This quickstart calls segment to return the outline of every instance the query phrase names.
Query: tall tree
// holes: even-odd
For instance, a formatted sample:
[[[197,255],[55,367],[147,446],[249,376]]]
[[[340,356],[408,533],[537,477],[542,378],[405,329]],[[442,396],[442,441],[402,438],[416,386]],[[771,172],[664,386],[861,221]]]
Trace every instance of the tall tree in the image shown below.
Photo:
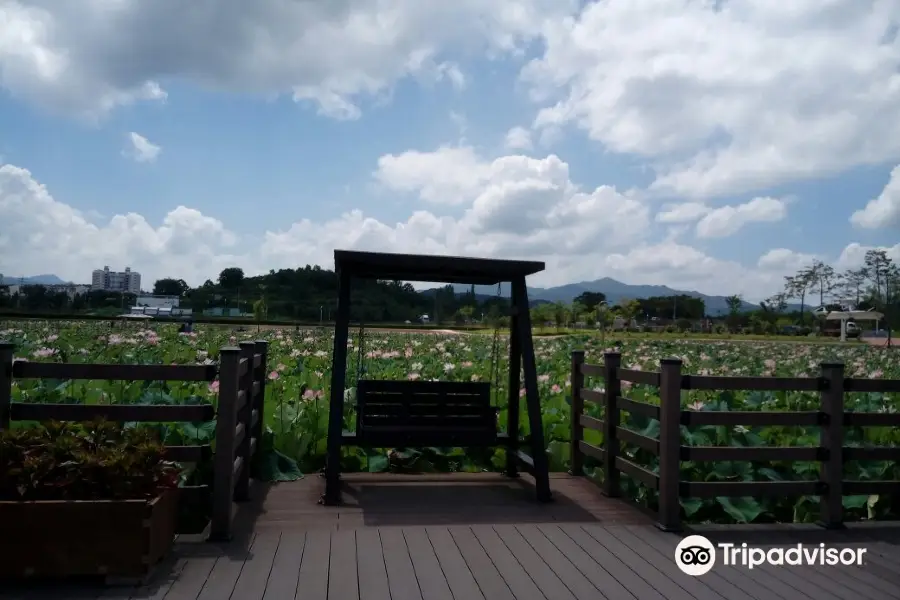
[[[244,280],[244,273],[242,269],[237,267],[229,267],[221,271],[218,277],[218,285],[229,291],[234,291],[239,289]]]
[[[191,287],[182,279],[166,278],[155,281],[153,289],[153,295],[160,295],[175,296],[182,297]]]
[[[786,276],[784,293],[787,298],[793,298],[800,300],[800,321],[802,325],[804,320],[807,295],[814,284],[814,275],[811,266],[803,269],[793,276]]]
[[[606,301],[606,295],[601,292],[597,292],[585,291],[573,299],[573,302],[577,302],[583,306],[589,311],[593,311],[597,306]]]

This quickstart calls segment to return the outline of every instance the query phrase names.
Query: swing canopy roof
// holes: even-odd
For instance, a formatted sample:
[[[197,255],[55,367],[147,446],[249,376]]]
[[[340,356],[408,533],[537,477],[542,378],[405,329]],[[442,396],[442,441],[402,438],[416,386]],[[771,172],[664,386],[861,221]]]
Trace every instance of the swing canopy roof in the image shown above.
[[[420,255],[334,250],[336,272],[346,274],[353,278],[368,279],[491,285],[510,281],[543,271],[546,267],[543,262],[428,255]]]

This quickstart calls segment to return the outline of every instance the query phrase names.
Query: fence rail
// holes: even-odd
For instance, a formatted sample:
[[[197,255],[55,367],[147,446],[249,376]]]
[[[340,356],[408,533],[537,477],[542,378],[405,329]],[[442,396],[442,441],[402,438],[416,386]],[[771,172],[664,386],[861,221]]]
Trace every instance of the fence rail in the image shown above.
[[[867,427],[900,427],[900,413],[865,413],[845,411],[844,398],[846,392],[900,392],[900,380],[844,378],[844,364],[822,363],[818,377],[793,378],[696,376],[682,374],[682,361],[675,359],[662,359],[659,372],[622,369],[620,353],[605,353],[603,365],[586,364],[583,350],[572,352],[571,384],[572,396],[571,468],[574,475],[584,475],[584,459],[587,455],[601,462],[603,474],[602,489],[607,496],[621,496],[621,472],[658,493],[658,524],[662,529],[676,531],[681,529],[680,498],[701,498],[755,496],[783,497],[813,495],[820,497],[820,524],[829,528],[841,527],[844,521],[843,495],[900,494],[900,481],[844,480],[844,463],[854,460],[900,461],[900,447],[857,447],[844,445],[844,428],[848,426]],[[780,447],[686,446],[682,444],[681,426],[811,426],[820,428],[819,445],[812,447]],[[681,408],[682,390],[816,391],[820,396],[819,411],[698,411]],[[697,462],[734,461],[807,461],[820,463],[818,481],[681,481],[681,462]],[[620,426],[621,412],[636,414],[659,421],[659,438],[652,438]],[[659,387],[660,405],[636,401],[622,396],[622,381]],[[657,473],[627,458],[621,454],[620,444],[636,446],[660,459]],[[584,428],[603,433],[600,446],[584,442]],[[601,377],[604,381],[604,392],[585,387],[585,377]],[[585,401],[602,407],[601,418],[584,414]]]
[[[147,365],[125,364],[36,363],[14,359],[14,344],[0,341],[0,430],[9,427],[12,421],[90,421],[98,417],[117,422],[203,422],[216,421],[214,454],[210,444],[166,446],[167,457],[176,462],[195,463],[212,458],[213,471],[210,539],[223,540],[231,538],[235,502],[249,500],[250,464],[262,437],[267,363],[267,341],[256,341],[221,348],[219,365]],[[12,402],[12,384],[15,379],[169,381],[214,381],[219,378],[218,402],[192,405],[86,404],[48,404]],[[193,486],[184,490],[206,497],[207,486]]]

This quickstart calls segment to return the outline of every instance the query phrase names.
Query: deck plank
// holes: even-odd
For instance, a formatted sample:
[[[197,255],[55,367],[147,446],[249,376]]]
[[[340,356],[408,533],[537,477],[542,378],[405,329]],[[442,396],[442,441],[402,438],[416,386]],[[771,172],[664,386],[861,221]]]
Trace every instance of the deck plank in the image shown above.
[[[331,537],[330,530],[312,530],[306,533],[306,542],[298,577],[295,597],[305,600],[328,600],[328,590],[329,568],[331,553]]]
[[[658,595],[668,600],[706,600],[705,598],[697,599],[678,584],[659,570],[655,564],[649,562],[637,552],[633,550],[609,533],[613,527],[595,529],[589,526],[574,525],[572,529],[578,529],[597,543],[605,548],[606,552],[615,556],[655,590]],[[564,525],[564,531],[570,532],[568,527]]]
[[[262,600],[265,594],[266,588],[281,538],[281,532],[267,531],[258,533],[253,543],[252,554],[245,562],[232,592],[232,598],[243,600]]]
[[[535,550],[522,535],[516,526],[509,525],[498,525],[493,528],[498,536],[529,575],[544,595],[548,598],[563,600],[579,600],[568,586]],[[596,591],[590,583],[585,581],[592,590]]]
[[[328,599],[359,600],[359,584],[357,572],[357,563],[356,532],[352,529],[339,529],[331,534],[331,541],[328,582]]]
[[[271,571],[265,589],[263,600],[293,600],[296,595],[297,587],[307,536],[305,532],[289,532],[282,533],[274,558]]]
[[[483,597],[489,600],[516,600],[512,591],[495,565],[469,527],[459,526],[448,528],[448,532],[455,544],[478,585]]]
[[[360,529],[356,531],[357,555],[357,563],[360,600],[391,600],[391,596],[379,531],[375,529]]]
[[[513,594],[516,600],[544,600],[547,598],[528,573],[492,527],[488,526],[472,526],[471,530]]]
[[[678,568],[674,558],[674,545],[671,552],[663,552],[654,545],[647,542],[644,536],[636,535],[635,529],[641,529],[650,534],[650,526],[638,528],[624,526],[612,528],[610,533],[643,557],[648,561],[655,564],[659,570],[696,598],[703,598],[720,596],[729,600],[768,600],[764,598],[756,599],[739,586],[716,573],[715,569],[702,577],[694,577],[685,574]],[[659,534],[664,535],[677,543],[680,537],[670,534]],[[654,533],[659,531],[654,527]]]
[[[606,564],[599,564],[569,537],[555,524],[537,525],[537,530],[587,579],[609,600],[638,600],[636,596],[632,593],[606,570],[612,565]]]
[[[424,600],[454,600],[452,592],[424,527],[415,527],[413,528],[404,528],[403,533],[410,555],[421,593]]]
[[[218,555],[209,555],[205,556],[191,556],[166,595],[164,596],[165,600],[196,600],[219,559]]]
[[[572,595],[578,600],[602,600],[607,597],[588,579],[577,568],[569,558],[564,554],[534,525],[515,526],[516,532],[556,576]],[[509,537],[510,542],[515,538]],[[501,537],[507,538],[501,534]]]
[[[225,546],[225,552],[216,562],[196,600],[222,600],[222,598],[230,598],[243,568],[252,551],[257,536],[254,534],[244,548],[240,542],[233,542]]]
[[[620,584],[641,600],[669,600],[647,580],[642,573],[643,569],[635,570],[622,558],[598,542],[577,524],[559,524],[559,529],[565,535]]]
[[[710,572],[708,576],[724,579],[757,600],[770,600],[774,597],[783,600],[795,600],[798,591],[776,579],[769,578],[764,582],[757,581],[742,570],[734,568],[717,568]],[[663,557],[674,560],[675,550],[681,537],[661,532],[655,528],[644,527],[627,528],[635,535],[656,548]]]
[[[446,527],[426,527],[426,534],[450,588],[454,600],[460,599],[471,600],[486,600],[476,580],[449,531]]]
[[[392,600],[422,600],[422,595],[402,530],[394,527],[381,529],[380,533],[385,563]]]

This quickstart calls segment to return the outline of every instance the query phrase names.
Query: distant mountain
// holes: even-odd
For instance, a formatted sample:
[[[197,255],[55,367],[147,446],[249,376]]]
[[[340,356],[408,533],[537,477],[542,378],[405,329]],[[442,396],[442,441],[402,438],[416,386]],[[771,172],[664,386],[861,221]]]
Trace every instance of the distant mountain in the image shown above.
[[[662,285],[630,285],[607,277],[596,280],[569,284],[548,288],[529,288],[528,293],[531,306],[541,302],[572,302],[576,297],[585,292],[600,292],[605,294],[608,302],[613,305],[624,299],[643,299],[656,296],[668,296],[685,295],[703,299],[708,315],[715,316],[728,314],[726,296],[712,296],[693,291],[676,290]],[[497,286],[475,286],[475,292],[479,299],[497,296]],[[741,309],[745,311],[758,309],[759,305],[744,301]],[[453,287],[458,294],[469,292],[470,286],[459,284]],[[504,297],[510,296],[510,286],[502,283],[500,293]],[[433,293],[432,289],[422,293]]]
[[[0,282],[3,285],[16,285],[20,284],[29,285],[60,285],[68,283],[55,275],[51,274],[43,274],[41,275],[26,277],[14,277],[4,276]]]

